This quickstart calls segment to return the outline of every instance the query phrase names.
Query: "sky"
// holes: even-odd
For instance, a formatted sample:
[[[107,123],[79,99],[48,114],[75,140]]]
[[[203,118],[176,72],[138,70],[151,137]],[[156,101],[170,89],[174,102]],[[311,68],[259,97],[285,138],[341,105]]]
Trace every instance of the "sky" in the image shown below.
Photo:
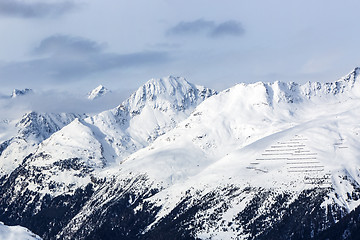
[[[171,75],[184,77],[190,82],[221,90],[242,82],[250,83],[260,81],[270,82],[279,81],[303,83],[309,81],[327,82],[336,80],[360,65],[359,49],[358,12],[360,0],[319,0],[315,1],[261,0],[248,1],[242,0],[132,0],[0,0],[0,92],[5,95],[15,88],[21,89],[30,88],[40,91],[63,91],[84,94],[100,84],[104,85],[108,88],[127,94],[151,78],[158,78]]]

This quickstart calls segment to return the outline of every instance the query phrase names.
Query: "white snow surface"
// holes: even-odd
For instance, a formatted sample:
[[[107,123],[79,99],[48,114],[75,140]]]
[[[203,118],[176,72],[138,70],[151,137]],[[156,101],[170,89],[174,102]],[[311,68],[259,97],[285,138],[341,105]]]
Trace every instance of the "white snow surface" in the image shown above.
[[[0,239],[5,240],[40,240],[42,239],[38,236],[32,233],[32,232],[25,228],[20,226],[7,226],[0,222]]]
[[[248,186],[274,190],[280,193],[285,191],[293,193],[294,197],[305,189],[333,187],[323,207],[335,203],[349,211],[360,205],[360,200],[353,200],[348,197],[360,184],[360,126],[358,120],[360,116],[360,68],[356,68],[346,76],[332,83],[307,83],[303,85],[279,82],[269,83],[239,84],[218,94],[212,90],[189,83],[183,78],[169,77],[161,79],[152,79],[146,83],[116,108],[82,120],[75,120],[42,142],[29,162],[29,166],[45,167],[48,180],[58,182],[64,188],[55,192],[49,189],[43,189],[44,193],[59,194],[70,186],[83,186],[90,181],[90,175],[82,176],[75,170],[68,170],[53,174],[54,170],[51,166],[64,160],[76,158],[84,166],[92,169],[91,176],[102,178],[113,176],[118,179],[125,179],[131,176],[146,174],[150,181],[163,189],[149,200],[162,208],[153,224],[171,211],[189,189],[193,192],[199,191],[204,194],[222,186],[236,185],[242,188]],[[240,200],[231,207],[222,217],[226,221],[234,217],[249,202],[250,194]],[[219,239],[226,238],[228,233],[213,229],[208,232],[199,232],[198,237]],[[81,222],[81,216],[90,213],[85,211],[76,217]],[[34,190],[39,186],[30,185]]]

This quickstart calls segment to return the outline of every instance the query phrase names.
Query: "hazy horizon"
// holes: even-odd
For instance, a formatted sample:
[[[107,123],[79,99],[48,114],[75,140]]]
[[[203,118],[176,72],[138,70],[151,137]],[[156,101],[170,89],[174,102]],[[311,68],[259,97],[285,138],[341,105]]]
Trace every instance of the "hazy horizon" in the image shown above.
[[[219,90],[227,88],[241,82],[249,83],[260,81],[270,82],[279,81],[303,83],[309,81],[333,81],[343,76],[360,64],[355,52],[358,38],[356,12],[360,6],[360,2],[354,0],[343,2],[333,1],[313,1],[289,2],[284,0],[248,2],[231,0],[227,1],[179,1],[157,0],[151,2],[140,0],[135,2],[110,0],[86,2],[82,0],[0,0],[0,29],[1,33],[0,72],[1,93],[5,94],[13,89],[33,88],[43,91],[53,90],[68,91],[81,89],[84,93],[101,84],[122,91],[131,91],[150,79],[172,75],[185,77],[191,82]]]

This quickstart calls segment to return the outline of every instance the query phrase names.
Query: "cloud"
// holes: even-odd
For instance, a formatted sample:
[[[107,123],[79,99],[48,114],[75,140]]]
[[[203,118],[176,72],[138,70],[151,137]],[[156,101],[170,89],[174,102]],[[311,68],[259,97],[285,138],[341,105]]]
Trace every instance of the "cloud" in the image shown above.
[[[211,36],[215,37],[230,36],[240,36],[244,34],[245,32],[245,31],[241,23],[240,22],[232,21],[226,21],[228,22],[224,22],[218,25],[212,30],[211,35]]]
[[[87,39],[79,37],[70,36],[64,35],[55,35],[46,38],[40,42],[39,46],[34,49],[33,54],[46,54],[59,55],[72,54],[70,55],[77,54],[86,54],[86,55],[100,52],[105,46],[105,44],[100,44],[94,41]]]
[[[10,120],[20,118],[24,113],[32,111],[55,113],[68,112],[81,114],[86,113],[95,114],[115,107],[122,103],[130,94],[130,91],[124,91],[115,90],[93,101],[88,100],[86,94],[79,90],[78,92],[72,93],[61,91],[56,91],[53,90],[49,91],[35,91],[34,94],[14,98],[10,98],[9,95],[0,97],[0,111],[3,113],[0,117],[0,122],[6,118]]]
[[[178,43],[169,43],[162,42],[162,43],[150,44],[146,45],[150,48],[161,49],[177,49],[181,47],[182,45]]]
[[[172,35],[184,36],[189,35],[203,35],[214,38],[218,37],[233,36],[242,36],[245,32],[245,30],[240,22],[235,21],[231,20],[224,22],[218,24],[213,21],[204,20],[199,18],[198,20],[187,22],[183,21],[174,26],[167,30],[166,34],[171,36]]]
[[[72,1],[63,1],[48,3],[50,2],[28,2],[16,0],[0,0],[0,15],[27,18],[35,18],[54,17],[62,15],[76,8],[78,6]]]
[[[212,21],[208,21],[200,19],[190,22],[183,22],[183,21],[179,23],[173,27],[169,29],[168,29],[167,33],[170,35],[189,35],[202,33],[206,33],[212,31],[216,26],[214,22]]]
[[[0,79],[5,79],[9,82],[25,83],[29,78],[33,82],[47,82],[50,80],[60,82],[80,80],[92,74],[104,72],[115,69],[126,70],[130,68],[138,68],[160,64],[170,61],[169,54],[165,51],[143,51],[126,54],[104,52],[105,45],[88,39],[64,35],[55,35],[44,39],[40,43],[33,51],[35,58],[25,61],[12,62],[0,65]]]

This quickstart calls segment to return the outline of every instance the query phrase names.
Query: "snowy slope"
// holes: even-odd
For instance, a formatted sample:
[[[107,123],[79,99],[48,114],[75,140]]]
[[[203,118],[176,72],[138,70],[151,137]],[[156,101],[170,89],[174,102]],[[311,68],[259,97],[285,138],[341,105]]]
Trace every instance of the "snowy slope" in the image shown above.
[[[38,240],[42,239],[38,236],[32,233],[27,229],[19,226],[7,226],[0,222],[0,239],[9,240]]]
[[[324,116],[317,120],[310,121],[271,135],[230,153],[226,156],[209,164],[193,175],[189,169],[176,168],[176,176],[183,176],[161,194],[153,199],[154,202],[162,202],[164,198],[171,199],[161,205],[163,209],[159,214],[159,218],[168,215],[181,201],[185,192],[192,189],[192,195],[197,191],[201,192],[198,197],[203,197],[210,192],[217,192],[221,189],[237,188],[236,197],[230,194],[227,198],[224,191],[218,194],[228,201],[228,209],[218,212],[216,221],[212,221],[205,216],[210,216],[214,208],[198,213],[198,222],[209,222],[205,229],[197,234],[203,238],[213,236],[214,239],[222,239],[246,233],[236,229],[247,224],[237,224],[234,220],[256,196],[265,190],[271,192],[275,197],[266,197],[266,200],[255,217],[260,218],[270,213],[265,210],[272,208],[271,204],[277,203],[275,198],[285,193],[288,197],[286,207],[295,202],[297,196],[306,190],[321,189],[327,191],[320,205],[326,209],[340,208],[345,214],[360,205],[360,193],[359,185],[360,181],[359,156],[360,152],[357,146],[359,142],[357,117],[359,117],[360,111],[351,111],[345,111],[334,115]],[[257,189],[249,192],[242,193],[246,188]],[[359,105],[354,105],[349,109],[354,110],[359,109]],[[158,170],[154,175],[158,176],[162,173]],[[182,158],[183,159],[194,159],[194,157]],[[272,225],[268,223],[264,226],[270,227]],[[186,166],[192,163],[184,162]],[[186,173],[187,180],[183,180]],[[345,107],[342,104],[339,108]]]

